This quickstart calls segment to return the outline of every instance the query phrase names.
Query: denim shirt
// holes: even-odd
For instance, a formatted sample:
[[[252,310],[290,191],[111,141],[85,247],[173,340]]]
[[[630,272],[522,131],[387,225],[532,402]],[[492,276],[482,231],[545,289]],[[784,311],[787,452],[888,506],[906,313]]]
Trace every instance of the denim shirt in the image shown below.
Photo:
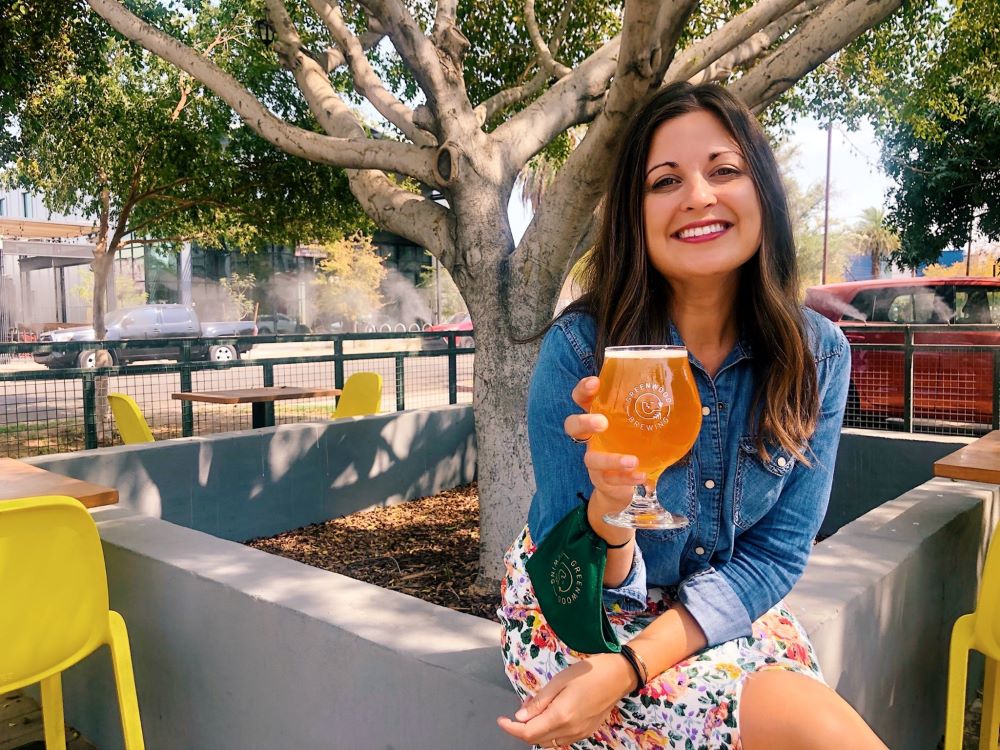
[[[802,573],[828,504],[850,376],[849,344],[838,327],[810,309],[803,310],[817,369],[820,405],[817,426],[805,452],[812,466],[802,464],[780,445],[768,443],[766,461],[757,448],[751,411],[755,385],[750,347],[744,340],[734,346],[713,379],[693,355],[688,354],[703,406],[703,425],[690,455],[662,473],[656,488],[662,506],[686,516],[691,523],[683,529],[638,530],[631,572],[619,587],[605,589],[605,605],[629,611],[645,609],[648,587],[677,587],[677,596],[701,627],[710,646],[751,634],[751,623],[784,597]],[[587,314],[571,313],[559,318],[545,336],[530,386],[528,405],[528,428],[536,485],[528,517],[528,528],[536,545],[579,501],[578,492],[589,498],[593,488],[583,462],[585,446],[572,443],[562,429],[566,416],[579,412],[570,395],[580,378],[597,374],[594,359],[595,323]],[[671,327],[671,344],[683,345],[675,328]]]

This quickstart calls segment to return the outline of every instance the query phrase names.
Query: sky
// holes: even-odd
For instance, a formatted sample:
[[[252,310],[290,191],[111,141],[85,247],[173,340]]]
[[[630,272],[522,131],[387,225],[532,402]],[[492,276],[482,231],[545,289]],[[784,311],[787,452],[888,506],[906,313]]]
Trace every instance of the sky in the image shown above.
[[[834,125],[831,152],[831,183],[830,216],[848,224],[857,220],[864,208],[885,206],[885,193],[892,183],[878,164],[880,152],[870,124],[864,122],[859,130],[851,132],[844,126]],[[801,120],[789,140],[798,147],[798,165],[791,171],[804,189],[814,183],[824,184],[826,167],[827,129],[815,120]]]
[[[871,127],[866,121],[859,130],[851,132],[843,126],[834,126],[831,153],[831,183],[830,218],[849,225],[858,219],[863,209],[873,206],[884,206],[885,194],[891,182],[878,165],[879,150]],[[815,120],[805,119],[796,125],[789,140],[798,147],[797,164],[791,172],[804,188],[814,183],[823,184],[825,180],[827,140],[827,129]],[[521,206],[519,190],[514,190],[509,207],[512,230],[515,240],[519,240],[530,219],[529,212]]]

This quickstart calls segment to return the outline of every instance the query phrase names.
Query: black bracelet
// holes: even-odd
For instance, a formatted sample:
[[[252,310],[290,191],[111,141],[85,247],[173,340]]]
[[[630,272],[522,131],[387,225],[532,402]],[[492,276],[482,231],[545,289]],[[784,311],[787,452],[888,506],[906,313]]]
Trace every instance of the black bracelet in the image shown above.
[[[636,691],[640,690],[645,686],[647,679],[645,671],[640,665],[640,661],[638,656],[628,644],[621,645],[621,655],[626,658],[634,672],[637,680]]]
[[[633,541],[634,537],[633,537],[620,544],[610,544],[605,540],[607,549],[619,549],[623,548]],[[589,499],[582,492],[578,492],[577,496],[585,505],[589,503]]]

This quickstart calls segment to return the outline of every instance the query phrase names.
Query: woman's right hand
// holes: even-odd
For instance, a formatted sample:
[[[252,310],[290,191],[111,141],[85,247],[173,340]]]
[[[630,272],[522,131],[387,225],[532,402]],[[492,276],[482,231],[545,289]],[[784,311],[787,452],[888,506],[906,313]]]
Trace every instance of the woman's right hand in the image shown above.
[[[590,501],[592,512],[587,515],[598,518],[606,513],[615,513],[625,508],[631,500],[635,485],[642,483],[647,478],[644,473],[635,470],[639,460],[634,455],[611,453],[596,450],[589,443],[584,459],[594,491]],[[588,441],[594,435],[605,431],[608,427],[608,420],[603,414],[589,413],[600,384],[599,377],[591,376],[580,380],[572,392],[573,401],[585,412],[568,416],[564,423],[564,430],[569,437],[578,441]]]

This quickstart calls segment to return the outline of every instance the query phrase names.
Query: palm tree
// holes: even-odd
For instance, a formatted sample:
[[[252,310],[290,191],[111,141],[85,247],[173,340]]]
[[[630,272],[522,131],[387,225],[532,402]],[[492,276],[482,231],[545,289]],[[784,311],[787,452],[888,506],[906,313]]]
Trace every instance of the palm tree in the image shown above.
[[[861,218],[855,225],[851,233],[852,243],[857,251],[871,256],[871,272],[873,280],[881,276],[881,265],[883,261],[888,259],[900,246],[900,241],[898,235],[886,226],[884,209],[880,207],[869,207],[862,211]]]

